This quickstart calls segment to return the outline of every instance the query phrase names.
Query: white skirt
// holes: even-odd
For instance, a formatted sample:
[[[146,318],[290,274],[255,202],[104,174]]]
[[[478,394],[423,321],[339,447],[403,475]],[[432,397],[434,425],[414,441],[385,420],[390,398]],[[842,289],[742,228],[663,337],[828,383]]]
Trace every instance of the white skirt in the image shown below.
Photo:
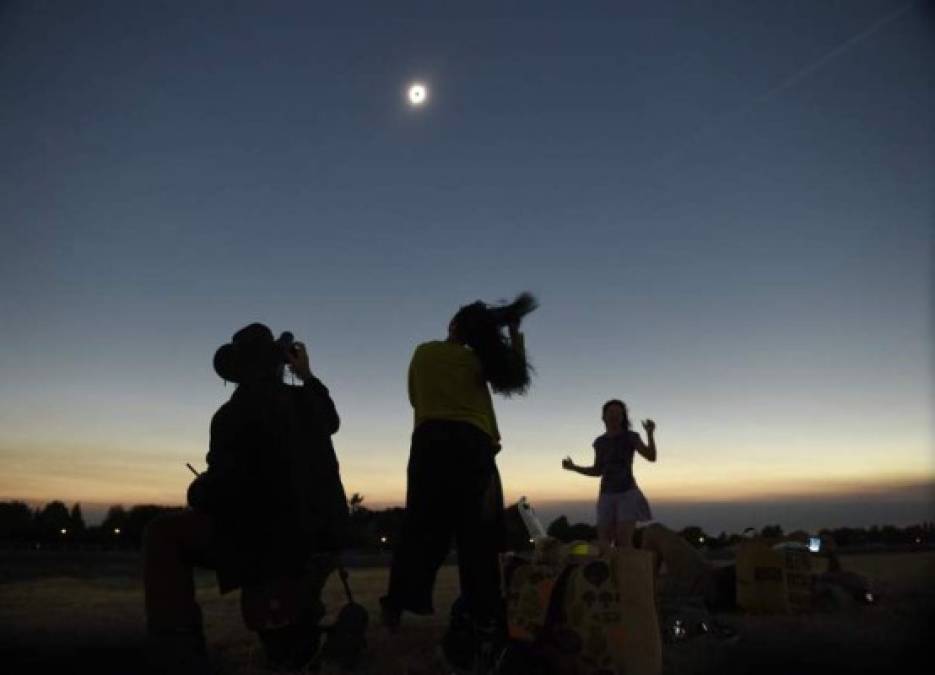
[[[603,529],[616,527],[619,522],[626,521],[648,521],[653,519],[647,499],[637,486],[621,493],[603,493],[599,495],[597,506],[597,517],[598,527]]]

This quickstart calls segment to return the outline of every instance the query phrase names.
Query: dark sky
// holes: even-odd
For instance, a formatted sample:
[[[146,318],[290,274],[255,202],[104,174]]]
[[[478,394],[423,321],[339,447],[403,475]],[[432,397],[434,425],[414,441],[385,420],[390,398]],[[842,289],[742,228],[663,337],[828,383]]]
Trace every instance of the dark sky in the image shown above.
[[[636,467],[649,500],[790,494],[806,499],[830,486],[932,481],[932,270],[935,168],[935,21],[926,2],[785,2],[504,3],[6,2],[0,9],[0,461],[0,496],[178,501],[189,477],[182,462],[203,463],[210,414],[229,393],[210,369],[213,350],[253,319],[307,340],[316,370],[330,386],[345,422],[336,440],[347,487],[383,502],[401,501],[411,419],[403,378],[415,344],[440,337],[457,306],[479,298],[494,301],[528,289],[543,303],[525,329],[538,376],[528,398],[497,402],[505,438],[501,464],[508,495],[591,500],[597,485],[558,469],[564,454],[587,463],[603,400],[618,396],[659,423],[660,463]],[[405,87],[416,79],[430,87],[429,104],[417,111],[405,105]]]

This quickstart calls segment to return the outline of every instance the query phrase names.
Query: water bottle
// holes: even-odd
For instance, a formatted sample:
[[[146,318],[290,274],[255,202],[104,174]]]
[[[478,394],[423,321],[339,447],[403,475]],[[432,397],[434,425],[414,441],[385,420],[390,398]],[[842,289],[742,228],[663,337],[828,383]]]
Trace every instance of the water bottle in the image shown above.
[[[548,538],[546,532],[531,506],[524,495],[518,500],[518,509],[531,540],[535,543],[542,539]]]

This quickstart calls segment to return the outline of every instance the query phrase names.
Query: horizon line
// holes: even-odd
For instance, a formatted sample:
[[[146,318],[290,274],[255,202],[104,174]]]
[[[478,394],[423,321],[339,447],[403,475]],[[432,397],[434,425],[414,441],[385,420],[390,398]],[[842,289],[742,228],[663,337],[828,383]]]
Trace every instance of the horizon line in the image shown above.
[[[680,505],[713,504],[727,505],[734,504],[768,503],[773,501],[819,502],[832,502],[860,496],[869,497],[892,496],[901,492],[918,497],[920,492],[929,491],[928,496],[935,505],[935,477],[926,480],[912,479],[895,479],[865,483],[854,480],[814,481],[812,489],[797,489],[785,490],[776,488],[766,491],[728,496],[709,496],[696,493],[679,496],[660,495],[652,498],[653,504]],[[98,507],[121,506],[127,507],[148,505],[172,507],[185,507],[184,501],[152,500],[86,500],[63,496],[52,497],[44,496],[26,497],[22,496],[0,495],[0,502],[23,502],[31,505],[46,504],[56,501]],[[553,507],[565,504],[586,504],[596,501],[596,497],[557,496],[549,498],[540,498],[533,504],[547,504]],[[363,505],[384,509],[405,506],[405,500],[372,498]],[[517,490],[515,495],[505,501],[509,504],[515,503],[521,496]],[[362,493],[366,501],[368,494]],[[350,491],[348,496],[358,491]],[[815,489],[822,485],[824,489]]]

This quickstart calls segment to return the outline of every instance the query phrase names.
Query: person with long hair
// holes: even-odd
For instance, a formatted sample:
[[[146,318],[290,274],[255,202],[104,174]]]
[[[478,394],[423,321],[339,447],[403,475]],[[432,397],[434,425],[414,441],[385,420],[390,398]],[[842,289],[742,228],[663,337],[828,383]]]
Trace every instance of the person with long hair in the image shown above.
[[[562,468],[588,476],[601,477],[600,490],[597,507],[597,526],[599,539],[602,544],[623,547],[632,547],[636,521],[651,521],[652,516],[648,501],[638,486],[633,473],[633,456],[638,453],[652,463],[658,458],[654,433],[656,426],[652,419],[643,420],[642,425],[647,434],[648,444],[644,443],[638,432],[632,431],[627,406],[622,400],[611,399],[602,406],[602,417],[605,427],[605,433],[596,438],[592,446],[595,453],[594,463],[588,467],[576,465],[569,456],[562,461]]]
[[[395,630],[403,610],[422,615],[433,613],[433,590],[437,571],[449,552],[453,537],[457,548],[461,591],[460,606],[481,637],[480,642],[494,642],[504,627],[499,556],[504,542],[502,489],[495,459],[501,439],[489,390],[502,395],[524,394],[529,387],[531,368],[526,355],[523,335],[519,330],[521,319],[538,307],[534,296],[524,292],[511,303],[495,306],[479,301],[461,307],[449,322],[447,339],[422,343],[416,347],[408,370],[408,394],[415,416],[407,474],[406,508],[399,541],[394,549],[388,591],[381,601],[384,624]]]

